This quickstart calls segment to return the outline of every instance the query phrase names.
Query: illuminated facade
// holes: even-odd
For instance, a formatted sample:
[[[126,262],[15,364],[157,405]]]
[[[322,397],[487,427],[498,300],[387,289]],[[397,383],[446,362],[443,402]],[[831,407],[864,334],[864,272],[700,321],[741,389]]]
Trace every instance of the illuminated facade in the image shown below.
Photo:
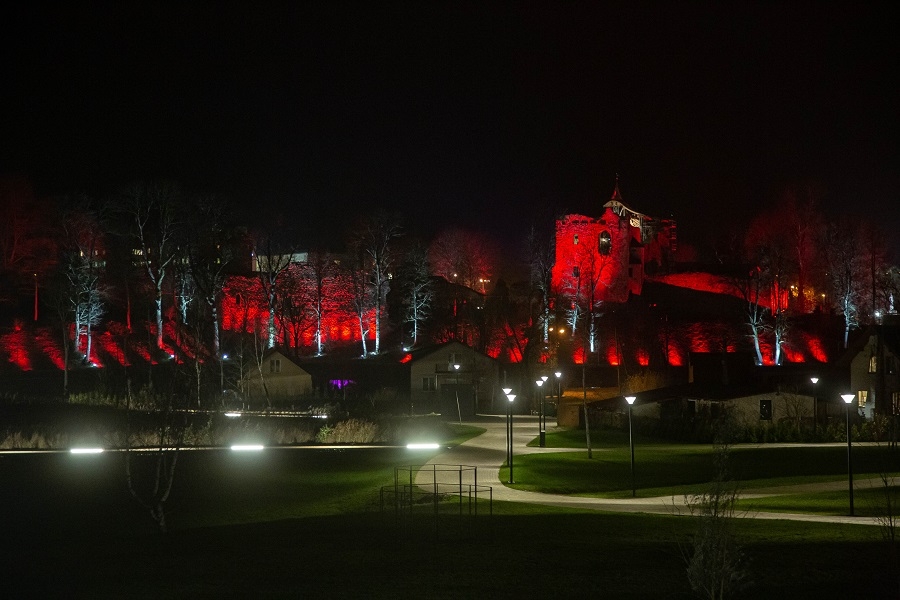
[[[624,303],[630,294],[640,295],[645,274],[653,275],[671,265],[676,247],[676,226],[673,220],[653,218],[630,209],[623,203],[617,183],[612,198],[603,207],[603,212],[599,218],[575,214],[564,216],[556,222],[555,262],[552,273],[552,284],[559,294],[573,302],[592,306],[601,302]]]

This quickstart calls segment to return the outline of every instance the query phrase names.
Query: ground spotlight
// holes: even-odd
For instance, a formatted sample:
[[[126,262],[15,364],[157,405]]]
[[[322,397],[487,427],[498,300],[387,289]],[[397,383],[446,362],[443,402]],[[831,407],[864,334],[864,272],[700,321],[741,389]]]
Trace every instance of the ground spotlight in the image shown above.
[[[260,451],[264,449],[263,445],[259,444],[238,444],[230,446],[232,451]]]

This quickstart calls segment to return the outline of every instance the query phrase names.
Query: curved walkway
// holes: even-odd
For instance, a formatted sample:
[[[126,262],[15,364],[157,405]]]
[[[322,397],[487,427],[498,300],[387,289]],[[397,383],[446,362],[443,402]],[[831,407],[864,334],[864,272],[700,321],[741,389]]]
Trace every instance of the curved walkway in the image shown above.
[[[646,498],[606,499],[540,493],[513,489],[499,480],[499,468],[506,460],[506,416],[480,416],[478,421],[463,423],[471,426],[486,429],[484,433],[433,457],[427,465],[464,465],[477,467],[478,484],[492,487],[494,500],[509,501],[563,507],[618,512],[664,514],[687,514],[686,496],[680,495]],[[835,523],[878,525],[878,520],[873,517],[762,512],[757,511],[741,515],[750,518]],[[529,447],[525,445],[537,436],[538,426],[537,417],[515,416],[514,421],[514,457],[527,453],[576,451],[584,453],[584,449],[569,449]],[[845,489],[844,481],[800,486],[790,486],[749,491],[741,495],[744,499],[791,493]],[[416,485],[426,486],[432,484],[432,472],[422,468],[417,476]],[[450,479],[445,483],[454,483]]]

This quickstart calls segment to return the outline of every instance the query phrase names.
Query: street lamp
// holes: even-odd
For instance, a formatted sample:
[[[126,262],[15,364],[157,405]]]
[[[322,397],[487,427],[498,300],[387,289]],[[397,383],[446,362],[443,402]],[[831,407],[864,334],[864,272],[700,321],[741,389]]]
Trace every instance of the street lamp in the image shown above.
[[[458,410],[458,420],[461,425],[461,414],[458,391],[459,379],[458,377],[460,366],[459,364],[454,364],[453,367],[456,373],[455,390],[456,401]]]
[[[510,484],[514,483],[513,470],[513,423],[512,404],[516,397],[516,394],[506,393],[509,403],[507,409],[507,454],[509,469],[509,476],[508,483]]]
[[[634,472],[634,443],[633,438],[632,415],[632,406],[636,399],[636,396],[626,396],[625,399],[628,404],[629,430],[629,441],[631,457],[630,461],[632,486],[632,496],[636,497],[636,492]]]
[[[538,405],[539,413],[539,443],[540,447],[545,447],[545,435],[544,404],[545,395],[542,387],[543,383],[547,380],[547,376],[543,376],[535,382],[538,387],[538,392],[540,396]]]
[[[817,377],[810,377],[810,380],[813,385],[813,389],[814,393],[813,395],[814,405],[814,438],[817,431],[817,423],[818,419],[817,412],[817,403],[816,390],[815,386],[820,379]]]
[[[853,483],[852,471],[851,444],[850,416],[850,405],[855,398],[855,394],[842,394],[841,398],[845,401],[846,415],[847,456],[849,492],[850,516],[854,516]]]

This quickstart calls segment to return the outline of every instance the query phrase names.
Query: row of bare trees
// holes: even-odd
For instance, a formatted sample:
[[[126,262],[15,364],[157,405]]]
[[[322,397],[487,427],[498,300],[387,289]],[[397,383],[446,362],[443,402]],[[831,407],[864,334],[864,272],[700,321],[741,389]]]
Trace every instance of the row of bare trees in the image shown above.
[[[744,275],[736,278],[736,287],[747,302],[746,321],[760,364],[762,359],[759,343],[760,336],[766,332],[774,337],[775,364],[782,364],[783,346],[793,318],[819,309],[841,315],[844,323],[843,346],[847,347],[851,330],[878,320],[881,315],[894,311],[894,299],[900,289],[897,269],[890,261],[887,240],[880,227],[857,212],[827,219],[819,205],[819,192],[811,186],[799,186],[786,190],[776,207],[762,212],[750,222],[743,235],[732,235],[731,251],[719,252],[720,262],[744,265]]]
[[[432,315],[433,278],[438,275],[473,289],[491,278],[497,250],[484,236],[453,228],[438,236],[430,246],[403,237],[399,216],[382,210],[360,217],[347,232],[344,249],[337,252],[320,249],[299,252],[300,245],[276,222],[250,231],[230,221],[230,211],[219,199],[194,195],[172,182],[139,182],[100,199],[73,195],[39,204],[25,181],[3,179],[0,184],[4,215],[0,237],[0,277],[19,288],[4,298],[11,305],[23,297],[29,285],[34,285],[36,321],[39,289],[41,306],[52,307],[53,320],[60,326],[66,352],[72,351],[84,363],[91,361],[93,332],[106,318],[121,318],[130,333],[136,320],[149,323],[147,343],[151,352],[172,353],[166,337],[173,334],[192,340],[194,357],[222,360],[222,313],[227,283],[239,273],[252,275],[266,313],[266,325],[258,331],[269,349],[290,335],[297,346],[302,332],[313,329],[316,354],[326,352],[326,322],[339,310],[354,314],[363,355],[381,352],[390,321],[402,328],[405,346],[420,343],[424,324]],[[389,292],[402,309],[388,318],[387,301]]]

